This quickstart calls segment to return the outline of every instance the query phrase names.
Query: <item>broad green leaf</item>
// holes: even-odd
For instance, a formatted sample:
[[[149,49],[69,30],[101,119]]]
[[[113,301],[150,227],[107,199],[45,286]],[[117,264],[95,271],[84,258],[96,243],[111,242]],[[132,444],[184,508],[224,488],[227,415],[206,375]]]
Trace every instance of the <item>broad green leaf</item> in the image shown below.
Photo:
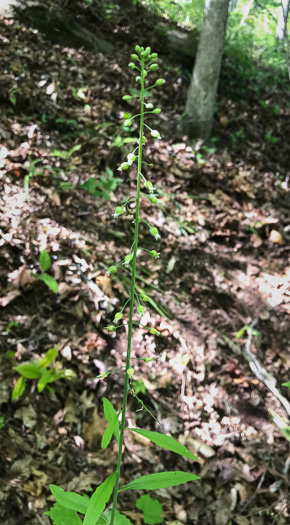
[[[289,390],[290,388],[290,380],[289,382],[283,383],[282,386],[284,386],[288,388]]]
[[[87,510],[89,504],[89,500],[85,497],[80,495],[73,492],[65,492],[62,488],[55,485],[48,485],[51,491],[57,502],[61,504],[62,506],[75,511],[85,514]]]
[[[94,193],[98,185],[98,181],[93,177],[91,177],[80,186],[81,188],[86,190],[90,193]]]
[[[57,347],[49,349],[46,353],[44,357],[39,361],[38,366],[39,369],[46,368],[53,362],[54,362],[56,358],[58,355],[58,347],[59,349],[58,345]]]
[[[14,371],[15,370],[22,376],[29,379],[36,379],[40,377],[42,372],[38,369],[37,362],[35,363],[29,363],[23,364],[13,367]]]
[[[101,448],[105,449],[106,448],[107,448],[115,431],[115,429],[119,428],[119,426],[118,415],[116,414],[115,418],[110,422],[103,435],[101,443]]]
[[[159,446],[166,449],[181,455],[185,457],[199,461],[199,459],[195,456],[183,445],[171,437],[157,432],[131,428],[128,429],[147,438],[154,443]]]
[[[51,264],[51,259],[49,254],[45,248],[40,254],[39,260],[40,264],[41,267],[44,272],[48,270],[50,268]]]
[[[98,520],[101,516],[110,497],[113,490],[114,485],[116,476],[116,472],[114,472],[99,486],[89,500],[89,504],[86,512],[84,520],[83,525],[95,525]]]
[[[162,523],[163,519],[161,515],[162,515],[162,509],[163,505],[156,499],[151,498],[149,494],[141,496],[136,503],[136,507],[144,511],[144,522],[151,525]]]
[[[179,471],[170,471],[168,472],[157,473],[150,475],[142,476],[124,486],[119,492],[126,490],[132,489],[145,490],[153,490],[157,489],[166,488],[178,485],[201,478],[193,474],[185,472]]]
[[[133,525],[131,521],[125,516],[121,514],[118,510],[116,510],[114,518],[114,525]],[[108,520],[110,520],[111,516],[111,512],[112,511],[108,512]]]
[[[78,515],[76,511],[67,508],[57,502],[53,506],[50,510],[43,514],[48,515],[55,525],[82,525],[82,522]]]
[[[41,280],[42,281],[55,293],[57,293],[58,288],[58,284],[56,280],[51,276],[45,273],[43,273],[38,276],[37,275],[37,280]]]
[[[38,392],[41,393],[44,389],[46,385],[52,382],[54,382],[54,370],[52,369],[45,372],[38,381],[37,386]]]
[[[21,396],[24,392],[26,387],[26,382],[23,376],[21,376],[16,383],[13,389],[11,398],[13,402],[14,401],[21,397]]]
[[[113,422],[118,414],[111,403],[107,398],[103,398],[103,402],[105,418],[106,418],[109,424]],[[119,421],[118,417],[117,417],[117,421],[115,423],[113,431],[114,434],[117,442],[119,445]]]

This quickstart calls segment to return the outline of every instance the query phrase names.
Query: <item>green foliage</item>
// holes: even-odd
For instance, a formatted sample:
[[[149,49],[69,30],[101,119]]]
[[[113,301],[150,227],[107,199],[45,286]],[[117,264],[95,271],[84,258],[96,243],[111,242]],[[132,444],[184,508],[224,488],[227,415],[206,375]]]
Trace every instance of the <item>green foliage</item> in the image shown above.
[[[4,416],[0,416],[0,431],[4,426],[5,422],[5,418]]]
[[[143,381],[140,378],[140,380],[132,382],[133,387],[137,395],[139,393],[145,394],[146,392],[146,387]]]
[[[254,336],[260,336],[261,334],[261,332],[255,329],[248,325],[244,325],[235,335],[236,338],[242,338],[245,333],[248,334],[250,330],[252,334]]]
[[[24,180],[24,189],[26,197],[26,201],[28,202],[30,201],[29,190],[29,183],[34,177],[35,176],[39,175],[43,175],[43,171],[37,171],[37,167],[36,167],[41,161],[41,159],[35,159],[34,161],[30,161],[28,167],[28,174],[25,175]]]
[[[174,452],[175,453],[191,459],[199,461],[199,459],[190,452],[186,447],[175,440],[172,437],[156,432],[139,429],[132,428],[128,428],[128,430],[132,431],[147,438],[155,444],[161,447]]]
[[[52,507],[48,512],[44,513],[49,516],[55,525],[81,525],[82,522],[78,515],[76,511],[69,509],[57,502]]]
[[[85,182],[81,185],[81,188],[86,190],[97,198],[101,198],[105,200],[109,200],[112,194],[119,186],[123,184],[123,179],[115,176],[112,170],[108,167],[106,167],[105,174],[101,175],[98,179],[94,177],[91,177]]]
[[[57,157],[67,160],[70,159],[71,156],[82,147],[82,144],[78,144],[74,146],[69,150],[68,151],[64,150],[55,150],[48,156]]]
[[[290,380],[289,382],[283,383],[282,386],[284,386],[288,388],[289,390],[290,388]]]
[[[144,522],[150,525],[154,525],[157,524],[162,523],[163,519],[162,518],[162,504],[157,500],[150,497],[150,495],[143,495],[138,499],[135,506],[144,512]]]
[[[86,511],[84,520],[83,525],[95,525],[97,521],[101,516],[110,497],[113,490],[116,477],[116,472],[114,472],[99,486],[91,497],[89,501],[88,507]]]
[[[170,487],[177,486],[184,483],[195,480],[200,479],[199,477],[193,474],[187,472],[177,471],[169,471],[142,476],[130,482],[126,485],[120,489],[120,492],[126,490],[153,490]]]
[[[56,359],[58,355],[58,347],[49,349],[41,360],[35,360],[32,362],[26,363],[13,367],[20,375],[20,377],[13,388],[12,395],[12,401],[19,399],[24,392],[26,387],[26,379],[34,380],[37,379],[37,389],[39,393],[43,391],[46,386],[63,378],[70,380],[75,377],[75,373],[72,370],[68,369],[61,370],[58,363],[52,368],[48,369],[48,366],[52,364]]]
[[[274,423],[277,427],[285,439],[289,442],[290,442],[290,421],[286,419],[281,417],[278,413],[270,408],[268,410],[272,418]]]
[[[46,249],[45,249],[40,253],[39,260],[40,265],[42,272],[42,273],[38,275],[31,273],[32,276],[37,280],[43,281],[54,293],[57,293],[58,289],[58,284],[56,280],[50,275],[45,272],[50,268],[51,264],[51,259]]]

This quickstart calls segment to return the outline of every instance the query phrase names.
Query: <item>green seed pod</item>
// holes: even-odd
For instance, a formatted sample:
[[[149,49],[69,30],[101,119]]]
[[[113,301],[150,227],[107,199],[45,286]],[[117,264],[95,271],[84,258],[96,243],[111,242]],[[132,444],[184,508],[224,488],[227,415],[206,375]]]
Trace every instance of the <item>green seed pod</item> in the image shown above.
[[[144,362],[148,363],[154,360],[153,358],[145,357],[144,360]]]
[[[157,253],[155,250],[151,250],[149,253],[151,257],[152,256],[154,258],[159,258],[160,254],[161,253]]]
[[[136,68],[135,64],[132,62],[128,64],[128,67],[132,70]]]
[[[130,153],[129,155],[128,153],[127,160],[130,166],[132,165],[132,164],[136,159],[136,157],[134,153]]]
[[[114,322],[117,322],[123,318],[123,316],[122,312],[119,312],[115,314],[115,318]]]
[[[136,54],[132,54],[131,57],[133,60],[139,60],[139,58]]]
[[[147,105],[146,103],[146,109],[151,110],[155,107],[154,106],[152,103],[148,103]]]
[[[145,184],[145,188],[149,190],[149,192],[155,191],[153,189],[153,185],[151,181],[146,181]]]
[[[114,213],[113,216],[115,218],[119,217],[121,215],[125,212],[125,208],[122,206],[120,206],[116,208]],[[115,273],[114,271],[113,273]]]
[[[161,86],[165,81],[165,80],[160,78],[160,79],[157,80],[156,83],[157,86]]]
[[[153,111],[154,114],[160,114],[161,110],[160,108],[155,108]]]
[[[125,266],[128,266],[131,261],[132,261],[133,257],[133,255],[131,254],[129,254],[125,256],[124,263]]]
[[[154,204],[159,202],[157,197],[153,196],[149,196],[149,199],[151,203],[155,203]]]
[[[126,119],[124,122],[124,126],[126,127],[130,127],[132,124],[132,120],[130,119]]]
[[[158,54],[156,53],[152,53],[151,56],[151,60],[157,60]]]
[[[159,336],[160,334],[161,333],[154,328],[152,326],[149,330],[149,331],[152,335],[156,335]]]
[[[133,376],[134,372],[134,368],[130,368],[127,370],[127,374],[130,376]]]
[[[116,327],[112,325],[111,325],[107,327],[106,326],[106,330],[111,331],[111,332],[116,331]]]
[[[151,47],[147,46],[149,47],[146,47],[145,52],[149,54],[150,56],[151,51]]]
[[[110,266],[109,270],[108,271],[109,276],[110,274],[114,274],[117,273],[118,268],[116,267],[118,266]]]
[[[155,237],[155,238],[157,241],[160,237],[160,235],[157,228],[155,227],[151,227],[149,231],[150,234]]]
[[[136,82],[140,83],[141,85],[142,81],[141,76],[137,76],[136,78]]]
[[[141,317],[143,316],[145,311],[145,307],[143,305],[139,305],[137,308],[137,311]]]
[[[128,169],[129,167],[129,166],[128,162],[123,162],[120,167],[121,167],[121,170],[124,171]]]
[[[139,45],[136,45],[135,47],[135,51],[138,53],[140,53],[141,49]]]
[[[121,98],[125,101],[128,101],[132,99],[134,97],[127,95],[125,95]]]
[[[147,301],[149,300],[149,296],[145,294],[142,294],[141,297],[142,301],[146,302]]]
[[[150,71],[156,71],[158,69],[158,65],[156,64],[151,64],[150,69]]]
[[[143,136],[142,139],[142,144],[145,144],[147,140],[145,136]]]
[[[151,136],[155,138],[161,139],[161,138],[160,134],[158,130],[151,130]]]

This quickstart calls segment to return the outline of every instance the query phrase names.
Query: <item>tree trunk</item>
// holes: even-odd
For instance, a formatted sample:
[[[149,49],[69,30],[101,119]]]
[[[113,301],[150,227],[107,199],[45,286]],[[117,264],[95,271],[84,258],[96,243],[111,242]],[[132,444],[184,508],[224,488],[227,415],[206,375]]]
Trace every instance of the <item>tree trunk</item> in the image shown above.
[[[184,129],[190,138],[198,137],[207,140],[210,135],[212,125],[217,89],[219,78],[226,24],[229,4],[229,0],[205,0],[204,16],[198,48],[190,87],[188,95],[184,120]]]
[[[281,0],[281,4],[278,10],[278,18],[276,32],[276,38],[278,41],[282,41],[283,39],[287,38],[287,25],[289,9],[289,0]]]

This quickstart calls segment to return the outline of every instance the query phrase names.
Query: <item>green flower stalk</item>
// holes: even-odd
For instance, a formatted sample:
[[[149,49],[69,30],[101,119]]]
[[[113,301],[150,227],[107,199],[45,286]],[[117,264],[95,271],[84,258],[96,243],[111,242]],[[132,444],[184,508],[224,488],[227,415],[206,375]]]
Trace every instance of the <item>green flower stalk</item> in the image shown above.
[[[146,78],[148,71],[152,70],[150,65],[146,69],[146,62],[151,55],[151,59],[156,60],[157,54],[152,54],[150,48],[143,49],[136,45],[136,54],[132,54],[132,59],[138,62],[139,74],[135,80],[140,84],[141,91],[140,98],[140,122],[139,133],[138,164],[135,218],[134,222],[135,228],[133,250],[133,258],[126,256],[125,261],[132,265],[132,269],[130,299],[130,306],[128,326],[128,338],[126,362],[126,369],[123,401],[121,427],[119,439],[119,449],[116,473],[117,473],[115,482],[112,513],[110,523],[113,525],[117,502],[119,485],[125,424],[127,401],[130,386],[129,382],[130,374],[133,370],[130,363],[131,355],[132,332],[135,295],[136,262],[137,256],[140,218],[140,206],[142,170],[142,150],[146,140],[144,136],[144,109],[150,109],[154,110],[153,104],[145,104],[144,99]],[[127,164],[132,163],[136,159],[135,154],[128,155],[128,163],[121,164],[121,170],[127,169]],[[150,193],[154,191],[153,184],[149,181],[145,181],[145,187]],[[142,318],[145,309],[142,305],[138,305],[137,311]],[[154,236],[156,240],[160,237],[157,228],[153,228],[154,233],[150,232]],[[154,130],[151,134],[154,138],[161,138],[158,131]],[[153,335],[158,335],[158,330],[149,332]],[[135,69],[131,62],[130,69]],[[148,296],[144,295],[146,301]],[[152,71],[155,71],[155,66]],[[156,85],[161,85],[157,82]],[[125,94],[126,100],[128,99]]]
[[[121,423],[119,419],[120,411],[116,411],[108,399],[103,398],[104,414],[108,422],[108,426],[103,435],[101,445],[103,449],[107,447],[114,436],[118,444],[118,455],[116,471],[99,485],[89,499],[78,494],[64,491],[61,487],[50,485],[51,491],[59,506],[46,513],[53,518],[55,525],[63,525],[63,509],[68,509],[70,513],[67,517],[72,521],[74,516],[79,521],[78,513],[85,514],[82,525],[97,525],[101,517],[101,522],[108,521],[107,516],[104,512],[107,504],[113,492],[113,502],[109,525],[116,525],[117,518],[116,514],[118,493],[125,490],[143,488],[150,490],[170,487],[198,479],[196,475],[191,472],[174,471],[160,472],[146,476],[140,476],[119,489],[123,445],[125,431],[136,432],[146,437],[156,445],[191,459],[198,460],[186,447],[169,436],[157,432],[125,427],[128,393],[132,395],[141,406],[140,410],[146,410],[154,420],[158,421],[135,392],[133,378],[135,371],[131,364],[131,359],[142,359],[146,364],[157,359],[149,357],[141,358],[135,357],[131,358],[131,349],[133,324],[141,327],[154,336],[160,336],[160,332],[156,328],[144,325],[140,321],[133,318],[135,305],[139,319],[143,317],[145,312],[144,302],[154,303],[144,291],[139,293],[135,288],[139,227],[141,222],[150,239],[150,234],[157,241],[160,237],[158,229],[143,219],[140,210],[141,197],[145,196],[154,205],[158,204],[158,199],[153,195],[154,189],[153,184],[145,178],[141,171],[143,165],[148,163],[142,161],[143,147],[146,142],[144,134],[144,125],[154,139],[161,139],[159,131],[151,128],[144,123],[144,115],[156,115],[160,114],[160,108],[154,108],[152,103],[146,105],[144,98],[149,89],[163,84],[164,79],[158,79],[153,86],[147,87],[147,75],[157,70],[157,53],[151,53],[150,47],[144,48],[137,45],[128,68],[138,71],[136,80],[140,85],[140,95],[123,95],[123,101],[128,102],[133,98],[140,97],[140,113],[126,120],[125,125],[131,127],[134,119],[139,117],[140,121],[139,132],[139,144],[127,157],[127,161],[123,162],[117,170],[124,171],[129,169],[135,161],[138,161],[136,197],[129,197],[126,201],[116,208],[113,216],[117,221],[122,217],[135,212],[134,225],[135,225],[134,240],[129,251],[123,260],[109,267],[107,274],[113,275],[122,270],[131,271],[131,282],[130,295],[120,311],[116,312],[112,323],[105,327],[107,331],[113,333],[126,326],[128,330],[126,364],[118,368],[103,372],[93,379],[104,380],[111,374],[124,371],[124,388],[123,403],[121,413]],[[150,258],[158,258],[161,254],[154,249],[150,250],[143,248]],[[125,309],[129,302],[129,319],[124,321]],[[141,193],[141,183],[148,193]],[[133,198],[135,209],[129,208]]]

